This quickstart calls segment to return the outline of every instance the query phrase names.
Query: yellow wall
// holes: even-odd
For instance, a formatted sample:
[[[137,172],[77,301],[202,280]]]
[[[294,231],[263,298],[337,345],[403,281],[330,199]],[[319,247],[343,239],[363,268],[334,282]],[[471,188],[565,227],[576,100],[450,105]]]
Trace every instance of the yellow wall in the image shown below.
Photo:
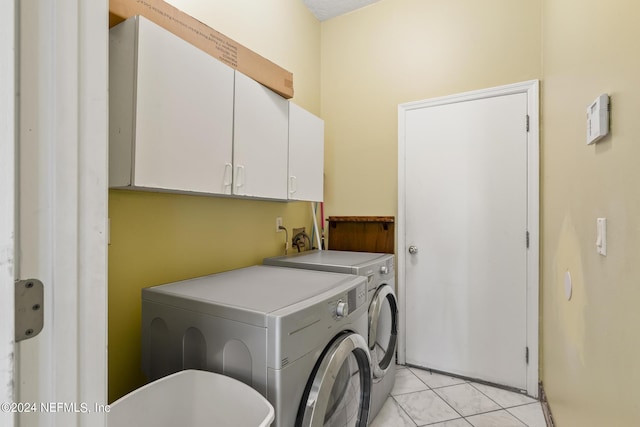
[[[541,2],[504,0],[383,0],[367,7],[322,23],[322,115],[325,120],[325,212],[330,215],[397,215],[397,107],[401,103],[540,78],[541,36]]]
[[[111,190],[109,196],[110,235],[109,258],[109,398],[110,402],[145,383],[140,366],[140,290],[145,287],[260,263],[264,257],[283,254],[285,233],[275,233],[275,217],[281,216],[287,229],[304,226],[311,232],[311,209],[309,203],[285,203]],[[294,102],[316,114],[320,114],[320,25],[299,0],[215,1],[171,0],[172,4],[293,73],[295,95]]]
[[[640,422],[640,247],[640,141],[639,135],[640,93],[640,57],[637,50],[640,37],[640,4],[634,0],[544,0],[542,112],[542,263],[542,294],[543,364],[542,377],[557,426],[639,426]],[[586,146],[586,108],[600,93],[610,93],[612,106],[612,134],[596,145]],[[608,252],[607,257],[597,256],[595,246],[597,217],[607,217]],[[569,302],[564,296],[564,275],[567,270],[573,275],[573,296]]]

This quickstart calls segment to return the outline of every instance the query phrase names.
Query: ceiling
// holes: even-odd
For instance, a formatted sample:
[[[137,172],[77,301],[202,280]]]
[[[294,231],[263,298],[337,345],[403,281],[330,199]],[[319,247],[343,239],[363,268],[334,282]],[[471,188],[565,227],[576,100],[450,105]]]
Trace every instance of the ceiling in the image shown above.
[[[352,11],[376,2],[380,0],[303,0],[308,9],[314,14],[319,21],[324,21],[332,18]]]

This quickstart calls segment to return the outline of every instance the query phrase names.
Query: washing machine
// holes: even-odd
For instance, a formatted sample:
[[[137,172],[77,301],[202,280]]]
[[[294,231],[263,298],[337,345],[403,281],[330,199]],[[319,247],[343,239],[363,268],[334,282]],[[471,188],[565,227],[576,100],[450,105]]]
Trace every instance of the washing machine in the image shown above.
[[[372,363],[373,381],[371,411],[371,420],[375,417],[388,397],[395,383],[395,354],[397,346],[397,336],[398,308],[395,291],[394,255],[387,254],[328,250],[303,252],[291,255],[268,258],[264,260],[263,264],[318,271],[327,271],[358,275],[367,278],[369,311],[368,342]]]
[[[142,369],[150,381],[183,369],[202,369],[224,374],[248,384],[266,397],[275,409],[274,427],[309,426],[366,426],[369,419],[372,378],[369,350],[366,340],[368,310],[366,277],[319,271],[314,272],[269,266],[255,266],[148,288],[142,289]]]

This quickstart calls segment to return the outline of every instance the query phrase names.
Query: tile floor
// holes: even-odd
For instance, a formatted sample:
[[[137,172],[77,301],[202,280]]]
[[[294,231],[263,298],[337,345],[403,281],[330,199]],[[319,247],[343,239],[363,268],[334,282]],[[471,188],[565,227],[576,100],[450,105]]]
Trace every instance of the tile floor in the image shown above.
[[[390,396],[378,415],[370,425],[374,427],[413,427],[417,426],[446,427],[546,427],[545,419],[539,402],[527,396],[513,392],[420,369],[398,366],[395,385]]]

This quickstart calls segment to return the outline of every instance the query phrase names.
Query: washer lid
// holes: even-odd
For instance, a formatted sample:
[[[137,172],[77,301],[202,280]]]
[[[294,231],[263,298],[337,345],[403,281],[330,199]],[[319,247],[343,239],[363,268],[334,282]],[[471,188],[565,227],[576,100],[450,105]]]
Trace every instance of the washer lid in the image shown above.
[[[360,274],[360,269],[377,263],[383,263],[389,258],[394,256],[391,254],[327,250],[320,251],[316,250],[285,256],[267,258],[263,261],[265,265],[283,266],[297,268],[328,271],[353,274]]]
[[[283,308],[330,291],[338,293],[362,281],[362,278],[356,276],[336,273],[293,269],[281,267],[263,266],[255,266],[142,289],[142,300],[155,302],[193,311],[265,327],[267,323],[267,315]]]

